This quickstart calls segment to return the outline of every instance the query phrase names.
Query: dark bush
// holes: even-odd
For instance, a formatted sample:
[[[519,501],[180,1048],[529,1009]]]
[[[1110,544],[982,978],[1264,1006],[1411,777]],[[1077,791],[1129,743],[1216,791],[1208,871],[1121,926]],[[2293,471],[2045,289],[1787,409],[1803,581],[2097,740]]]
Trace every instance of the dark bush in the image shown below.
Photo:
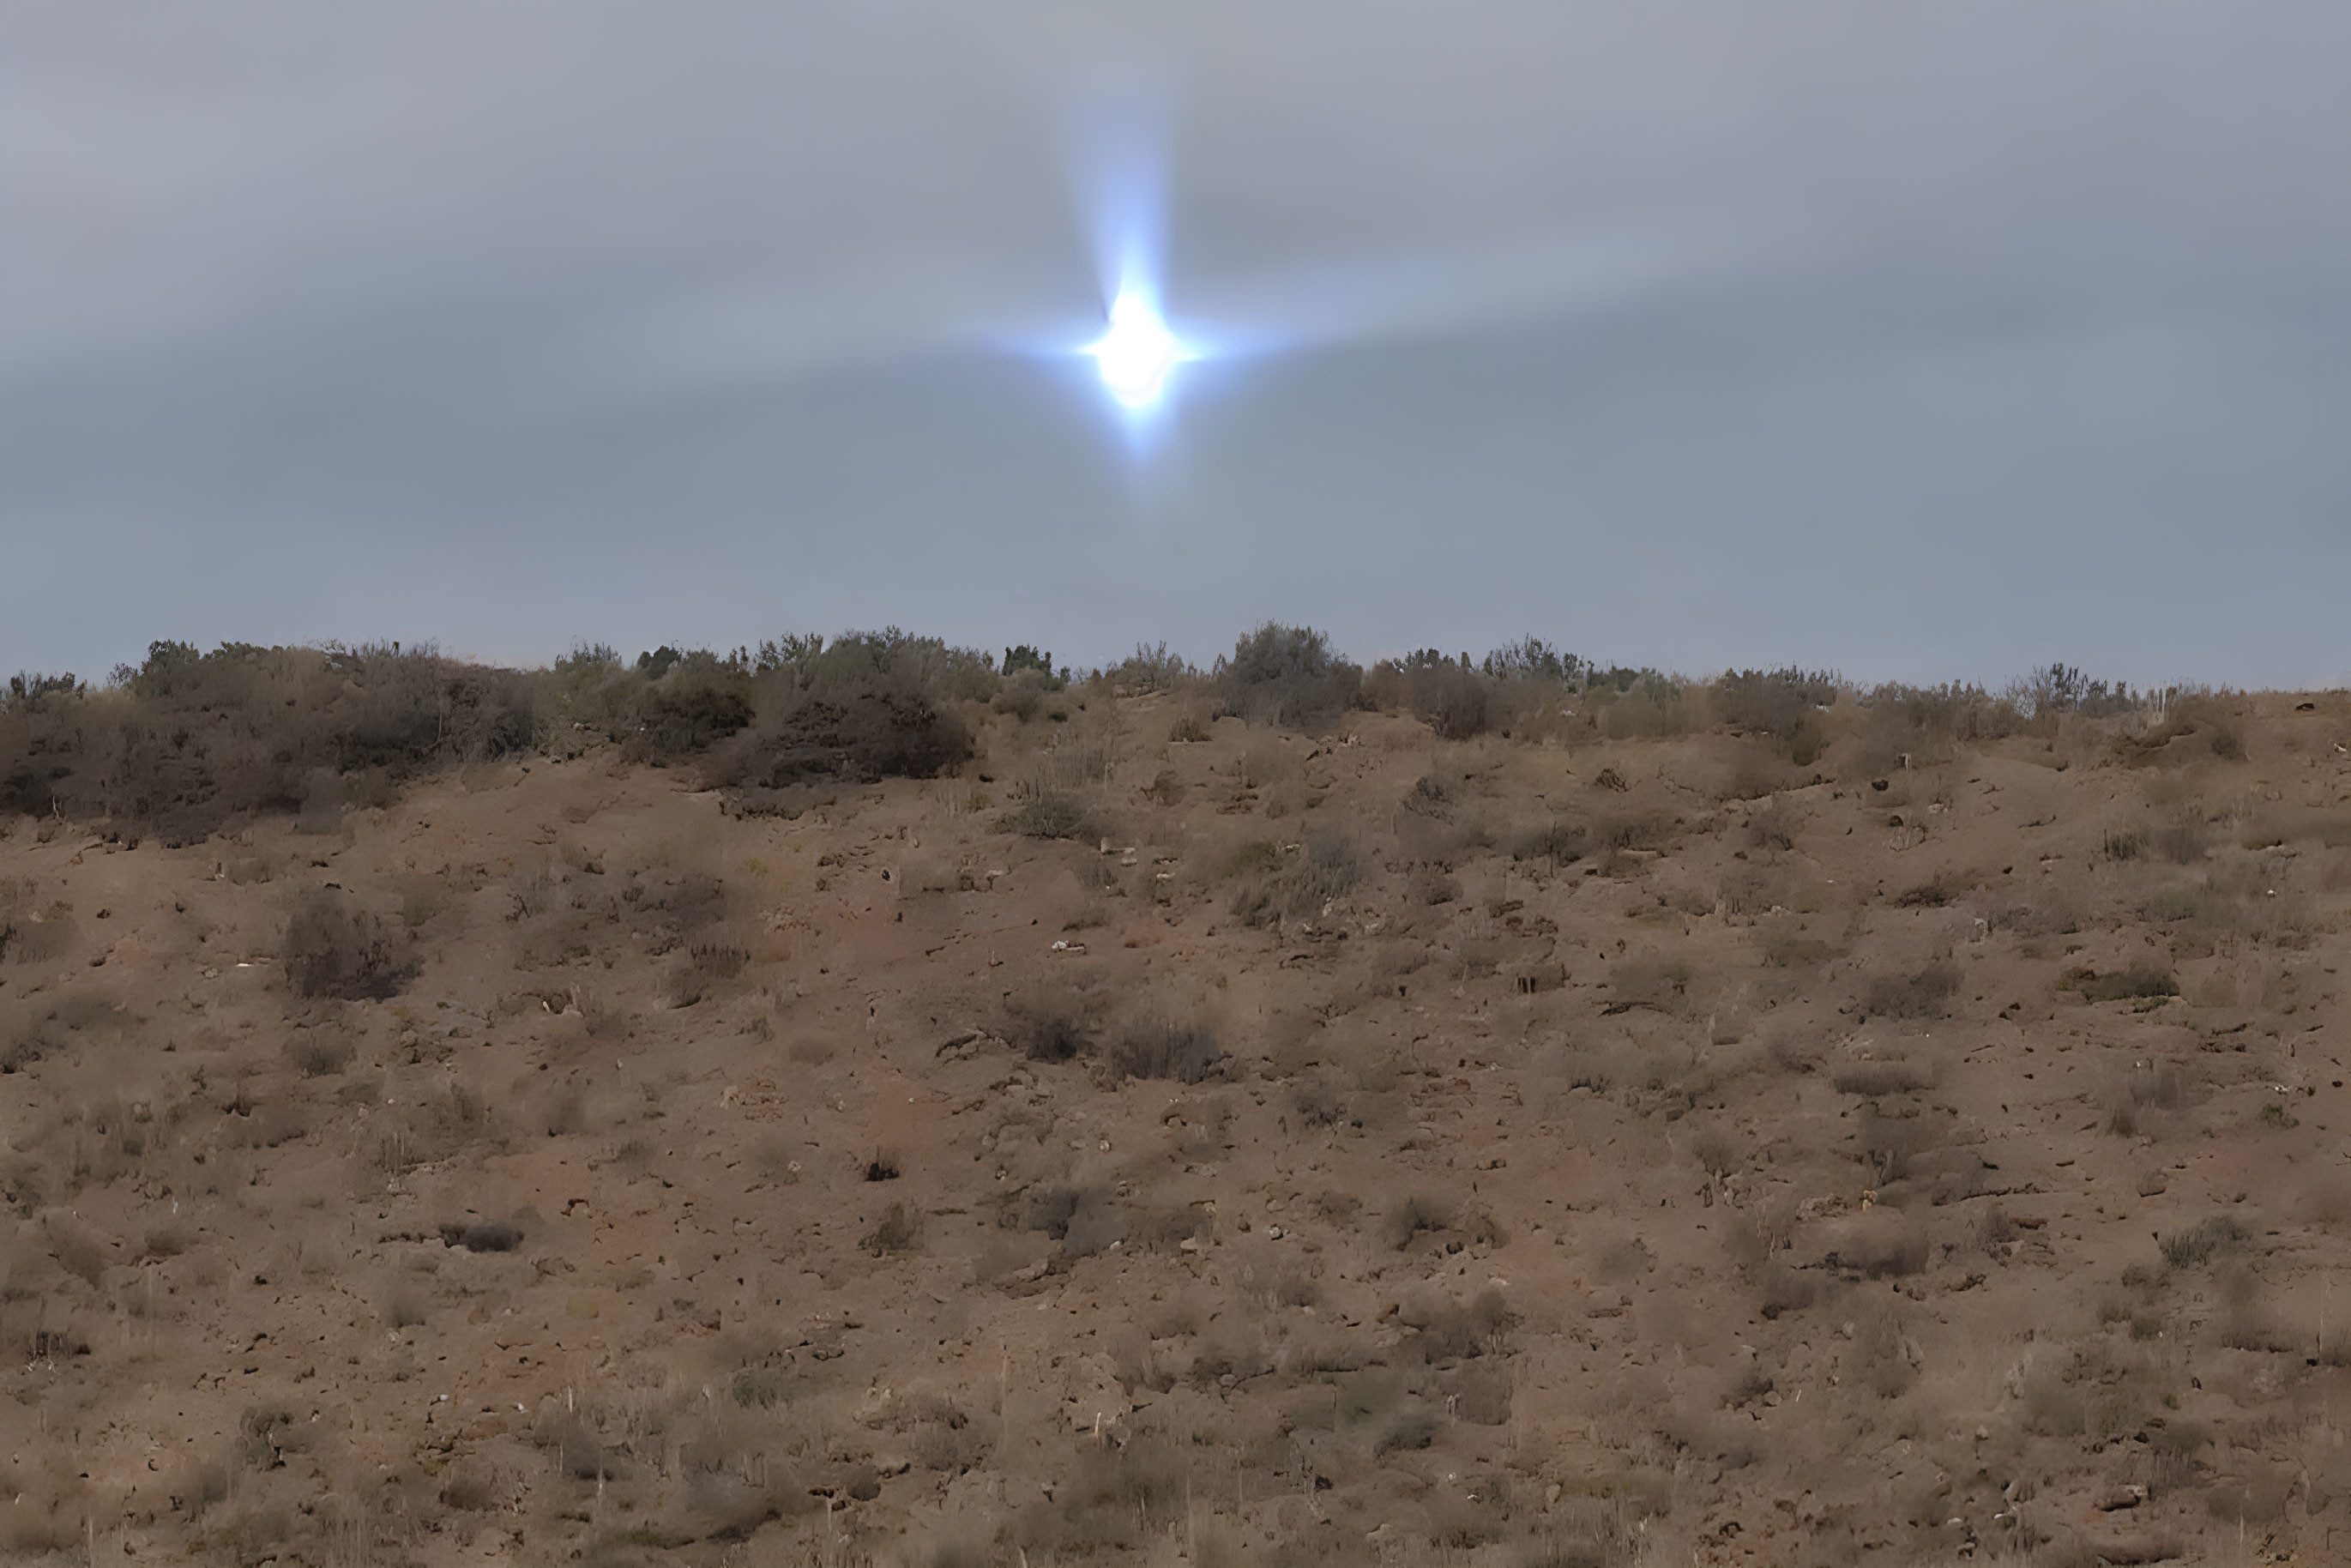
[[[1057,673],[1050,654],[1028,643],[1006,648],[999,674],[1008,679],[1024,672],[1034,672],[1042,677],[1046,689],[1059,692],[1066,686],[1069,678],[1066,672]]]
[[[1584,685],[1592,671],[1588,662],[1572,653],[1563,653],[1541,638],[1531,635],[1487,653],[1480,666],[1483,674],[1501,682],[1550,681],[1575,689]]]
[[[1215,674],[1229,707],[1247,721],[1304,730],[1324,728],[1360,697],[1363,677],[1361,669],[1332,653],[1327,634],[1316,630],[1269,622],[1238,640],[1233,655],[1218,662]]]
[[[507,1252],[515,1249],[524,1238],[518,1227],[505,1222],[476,1220],[471,1222],[444,1224],[439,1228],[444,1244],[475,1252]]]
[[[1817,711],[1835,703],[1839,679],[1829,672],[1809,672],[1791,667],[1773,671],[1752,670],[1727,672],[1714,682],[1709,694],[1718,717],[1729,726],[1767,734],[1789,747],[1792,761],[1807,766],[1816,758],[1825,740]]]
[[[316,886],[297,894],[287,915],[281,954],[288,979],[298,994],[310,998],[382,999],[396,994],[419,969],[402,935],[391,931],[380,918],[349,905],[339,891]]]
[[[1095,1031],[1081,1009],[1073,1002],[1055,998],[1018,1002],[1008,1007],[1006,1038],[1031,1060],[1053,1063],[1068,1062],[1092,1051]]]
[[[696,682],[668,689],[654,687],[645,692],[633,706],[619,737],[624,755],[638,760],[670,762],[697,755],[750,726],[754,715],[747,693],[741,686]]]
[[[1364,698],[1377,706],[1407,710],[1425,720],[1442,739],[1467,739],[1491,728],[1496,712],[1492,679],[1468,664],[1466,653],[1457,661],[1431,648],[1395,660],[1380,662],[1362,681]]]
[[[819,781],[870,782],[886,778],[932,778],[971,757],[971,735],[961,718],[919,694],[892,691],[846,692],[837,698],[808,696],[774,721],[758,725],[746,737],[726,771],[727,781],[744,788],[776,789]]]
[[[538,721],[534,676],[444,660],[430,648],[383,646],[293,648],[226,643],[205,654],[186,643],[158,642],[141,666],[119,668],[110,686],[95,691],[67,677],[16,677],[0,702],[0,810],[111,817],[141,824],[173,844],[196,841],[238,816],[294,811],[319,800],[319,779],[358,776],[391,783],[446,763],[506,755],[532,746]],[[331,829],[339,799],[321,825]]]

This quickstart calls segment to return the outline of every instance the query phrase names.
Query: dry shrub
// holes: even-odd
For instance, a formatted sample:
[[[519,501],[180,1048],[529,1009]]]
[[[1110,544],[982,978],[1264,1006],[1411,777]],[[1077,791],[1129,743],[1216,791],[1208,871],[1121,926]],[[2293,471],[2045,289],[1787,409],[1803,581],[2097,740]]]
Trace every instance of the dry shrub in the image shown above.
[[[1750,847],[1786,852],[1793,850],[1805,821],[1805,814],[1796,803],[1783,798],[1775,798],[1750,818],[1747,826]]]
[[[1400,1314],[1406,1326],[1418,1330],[1418,1345],[1426,1360],[1433,1364],[1484,1355],[1498,1349],[1504,1332],[1518,1320],[1498,1290],[1489,1288],[1464,1303],[1447,1300],[1416,1309],[1408,1307]]]
[[[1431,773],[1419,778],[1404,797],[1401,803],[1405,810],[1439,821],[1449,821],[1454,814],[1458,789],[1458,782]]]
[[[1042,840],[1082,840],[1094,835],[1095,831],[1083,806],[1071,796],[1058,792],[1047,792],[1033,797],[1002,816],[998,824],[1000,831]]]
[[[1468,740],[1493,727],[1498,714],[1491,682],[1479,671],[1429,648],[1398,660],[1382,661],[1363,679],[1364,697],[1380,707],[1406,709],[1426,721],[1441,739]]]
[[[1451,1206],[1440,1197],[1426,1194],[1413,1194],[1405,1197],[1391,1210],[1386,1222],[1387,1234],[1393,1247],[1399,1250],[1407,1247],[1423,1232],[1442,1232],[1452,1227],[1454,1212]]]
[[[904,1202],[893,1202],[883,1213],[872,1230],[860,1244],[878,1257],[893,1256],[912,1251],[919,1240],[921,1227],[919,1214]]]
[[[1832,1081],[1836,1092],[1872,1098],[1894,1094],[1917,1092],[1930,1082],[1928,1074],[1916,1065],[1903,1061],[1872,1061],[1853,1064],[1836,1071]]]
[[[1947,873],[1938,873],[1928,881],[1915,885],[1899,894],[1894,901],[1895,906],[1904,908],[1921,908],[1942,907],[1950,904],[1962,891],[1955,878]]]
[[[439,1227],[439,1233],[445,1245],[473,1252],[506,1252],[514,1250],[522,1241],[524,1234],[518,1227],[509,1222],[477,1220],[445,1223]]]
[[[2209,1262],[2218,1253],[2251,1239],[2252,1232],[2229,1215],[2213,1216],[2193,1227],[2161,1238],[2159,1247],[2166,1263],[2176,1269],[2199,1267]]]
[[[141,666],[119,670],[114,685],[97,690],[72,680],[33,679],[0,696],[0,810],[110,818],[148,827],[172,844],[195,842],[240,817],[311,808],[312,825],[323,824],[349,799],[381,799],[384,784],[452,764],[525,751],[532,743],[540,697],[531,675],[444,660],[431,647],[263,647],[226,643],[207,654],[184,643],[156,642]]]
[[[1856,1271],[1870,1279],[1907,1277],[1925,1268],[1930,1249],[1923,1226],[1897,1213],[1880,1209],[1846,1222],[1837,1232],[1834,1245],[1823,1260],[1828,1267]]]
[[[1291,1106],[1301,1125],[1309,1127],[1330,1127],[1346,1124],[1351,1120],[1349,1104],[1341,1086],[1328,1080],[1317,1078],[1308,1080],[1294,1086],[1291,1092]]]
[[[1913,974],[1889,974],[1874,977],[1865,988],[1861,1006],[1865,1016],[1932,1019],[1941,1018],[1959,982],[1959,971],[1948,965],[1931,964]]]
[[[1107,1066],[1117,1075],[1127,1078],[1169,1080],[1195,1085],[1214,1074],[1227,1055],[1209,1030],[1202,1027],[1157,1021],[1135,1027],[1123,1033],[1104,1055]]]
[[[1863,1313],[1855,1330],[1853,1356],[1860,1383],[1881,1398],[1891,1399],[1907,1392],[1917,1380],[1921,1362],[1919,1349],[1893,1302],[1882,1301]]]
[[[1183,1520],[1190,1491],[1190,1469],[1182,1452],[1148,1438],[1137,1438],[1122,1448],[1092,1448],[1056,1488],[1051,1500],[1026,1510],[1011,1525],[1020,1549],[1032,1561],[1074,1561],[1110,1552],[1121,1552]]]
[[[2101,976],[2086,967],[2068,969],[2060,982],[2060,989],[2074,989],[2088,1001],[2096,1002],[2150,998],[2172,998],[2179,996],[2179,983],[2170,973],[2147,965],[2135,965],[2126,969]]]
[[[1520,840],[1511,851],[1514,861],[1542,860],[1556,869],[1581,859],[1589,846],[1589,834],[1581,826],[1555,821],[1533,830]]]
[[[730,939],[721,938],[694,942],[688,946],[684,959],[674,967],[668,979],[669,1006],[679,1009],[695,1006],[716,987],[738,977],[748,963],[748,951]]]
[[[1767,1266],[1762,1282],[1759,1310],[1767,1320],[1774,1320],[1785,1313],[1808,1308],[1817,1301],[1821,1292],[1821,1283],[1815,1276],[1782,1264],[1773,1263]]]
[[[1253,724],[1274,724],[1289,729],[1311,732],[1323,729],[1357,701],[1363,685],[1363,671],[1333,652],[1327,634],[1314,629],[1269,622],[1238,640],[1233,654],[1217,662],[1214,677],[1230,711]]]
[[[1686,961],[1659,957],[1642,957],[1628,960],[1619,966],[1611,981],[1614,998],[1607,1011],[1619,1012],[1639,1008],[1666,1011],[1678,1010],[1685,1001],[1695,976],[1691,967]]]
[[[281,951],[287,977],[298,995],[312,998],[384,999],[397,994],[420,968],[403,934],[392,932],[379,917],[352,906],[340,891],[321,886],[306,889],[296,896],[287,913]]]
[[[1508,1424],[1513,1405],[1516,1379],[1511,1369],[1493,1359],[1484,1359],[1461,1368],[1447,1378],[1443,1386],[1457,1418],[1476,1425],[1497,1427]]]
[[[349,1036],[340,1030],[329,1027],[307,1030],[288,1042],[286,1048],[287,1058],[307,1077],[329,1076],[341,1073],[352,1059],[354,1047]]]
[[[1230,911],[1250,926],[1272,925],[1284,920],[1311,918],[1322,915],[1330,902],[1349,893],[1361,878],[1361,864],[1353,841],[1335,831],[1321,830],[1310,832],[1302,844],[1277,855],[1272,864],[1248,876],[1233,895]]]

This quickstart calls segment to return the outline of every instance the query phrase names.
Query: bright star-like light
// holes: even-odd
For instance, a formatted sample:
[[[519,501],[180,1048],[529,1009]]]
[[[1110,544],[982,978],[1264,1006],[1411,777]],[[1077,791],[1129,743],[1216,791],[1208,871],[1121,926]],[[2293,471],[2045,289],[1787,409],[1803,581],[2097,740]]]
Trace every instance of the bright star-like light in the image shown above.
[[[1122,404],[1134,411],[1156,404],[1176,365],[1185,357],[1183,346],[1149,301],[1138,293],[1122,293],[1111,308],[1108,331],[1082,351],[1093,357],[1105,389]]]

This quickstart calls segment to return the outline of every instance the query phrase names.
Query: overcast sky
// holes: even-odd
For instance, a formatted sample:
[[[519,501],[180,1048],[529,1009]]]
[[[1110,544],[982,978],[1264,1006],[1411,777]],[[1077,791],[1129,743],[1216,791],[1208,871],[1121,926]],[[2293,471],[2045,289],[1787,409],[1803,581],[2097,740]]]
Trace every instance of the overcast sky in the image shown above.
[[[1263,617],[1311,621],[1365,657],[1427,643],[1476,652],[1528,631],[1603,658],[1686,669],[1799,662],[1867,678],[1999,678],[2059,658],[2125,679],[2304,685],[2351,676],[2351,8],[2338,0],[991,0],[287,4],[26,0],[0,8],[0,665],[99,672],[153,640],[436,639],[451,652],[538,663],[586,638],[636,648],[893,622],[987,646],[1029,640],[1085,663],[1161,639],[1204,661]],[[1035,351],[1100,329],[1103,214],[1156,203],[1170,314],[1254,353],[1184,367],[1148,442],[1132,439],[1081,361]],[[1157,175],[1153,200],[1113,207],[1108,173]]]

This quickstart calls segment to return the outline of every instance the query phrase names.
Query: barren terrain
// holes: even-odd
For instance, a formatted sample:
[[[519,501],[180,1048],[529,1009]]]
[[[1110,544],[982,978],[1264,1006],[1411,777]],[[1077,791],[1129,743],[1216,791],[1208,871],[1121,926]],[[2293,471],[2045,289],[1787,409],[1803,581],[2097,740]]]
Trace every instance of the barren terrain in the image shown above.
[[[1534,731],[1442,743],[1416,717],[1356,710],[1311,737],[1091,685],[977,719],[979,754],[945,777],[813,792],[773,815],[611,747],[465,768],[333,818],[278,816],[180,847],[63,817],[10,819],[0,844],[0,1191],[7,1199],[0,1545],[67,1562],[904,1564],[1658,1564],[2351,1561],[2351,1298],[2331,1295],[2351,1231],[2340,927],[2351,900],[2351,700],[2266,695],[2213,703],[2200,720],[2082,719],[1870,766],[1843,703],[1806,767],[1724,727],[1651,740]]]

